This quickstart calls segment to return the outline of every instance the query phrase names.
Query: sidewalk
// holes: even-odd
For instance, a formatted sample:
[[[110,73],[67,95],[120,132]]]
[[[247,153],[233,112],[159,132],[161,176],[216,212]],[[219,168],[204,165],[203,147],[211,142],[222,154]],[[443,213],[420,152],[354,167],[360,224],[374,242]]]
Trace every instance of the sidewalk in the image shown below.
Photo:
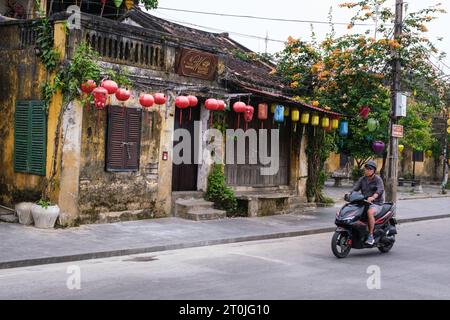
[[[17,224],[0,223],[0,269],[107,257],[178,249],[192,247],[248,241],[289,237],[334,231],[334,215],[340,205],[336,203],[335,207],[319,208],[315,211],[308,214],[292,214],[252,218],[230,218],[219,220],[197,222],[176,218],[166,218],[107,224],[85,225],[76,228],[44,230]],[[450,199],[431,199],[416,201],[399,201],[397,215],[399,222],[405,222],[450,217]],[[426,210],[419,209],[423,206]]]
[[[418,193],[402,192],[402,189],[398,188],[398,200],[424,199],[433,198],[450,198],[450,190],[444,195],[440,193],[441,189],[439,185],[430,185],[426,184],[422,186],[422,193]],[[338,187],[334,187],[334,180],[327,180],[325,183],[325,189],[324,187],[325,194],[331,198],[337,203],[342,203],[344,202],[343,198],[344,194],[350,192],[353,186],[353,182],[346,181],[342,181],[342,186]],[[409,188],[403,188],[404,190]]]

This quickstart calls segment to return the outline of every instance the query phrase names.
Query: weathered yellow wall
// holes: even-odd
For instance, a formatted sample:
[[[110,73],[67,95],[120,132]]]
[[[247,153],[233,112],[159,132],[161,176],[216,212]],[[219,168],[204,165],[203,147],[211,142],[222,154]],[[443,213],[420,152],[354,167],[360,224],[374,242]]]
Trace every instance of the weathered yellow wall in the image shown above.
[[[47,77],[47,72],[36,56],[33,47],[20,50],[1,50],[2,63],[0,65],[0,84],[1,88],[0,99],[0,111],[3,116],[0,119],[0,132],[1,136],[0,145],[1,152],[0,157],[0,201],[7,205],[11,205],[16,202],[26,200],[30,201],[37,200],[40,196],[47,179],[52,173],[52,161],[54,150],[54,140],[58,115],[61,109],[62,97],[59,93],[53,98],[49,106],[47,122],[47,146],[46,177],[20,173],[15,173],[13,160],[14,154],[14,117],[16,100],[41,100],[40,90]],[[55,28],[55,46],[64,53],[65,34],[62,23],[56,23]],[[6,40],[13,44],[18,43],[18,29],[14,26],[2,29],[2,33],[8,36],[2,36],[2,40]],[[51,193],[51,200],[57,202],[58,187]],[[57,153],[58,161],[61,153]]]
[[[169,117],[168,122],[164,117],[165,113],[161,111],[161,118],[157,112],[152,112],[148,118],[143,113],[142,120],[140,160],[140,169],[136,172],[107,172],[105,168],[107,131],[107,110],[100,111],[84,106],[83,108],[80,126],[82,126],[81,135],[78,202],[78,217],[81,223],[104,222],[109,221],[108,217],[117,216],[122,220],[132,218],[132,212],[141,211],[135,218],[146,218],[167,216],[170,212],[171,182],[171,161],[161,161],[161,147],[160,134],[166,134],[165,141],[171,141],[172,137],[170,128],[173,124],[173,117]],[[126,107],[135,107],[140,106],[135,97],[139,96],[138,92],[132,92],[134,98],[130,98],[125,104]],[[154,124],[150,129],[150,119],[156,116]],[[111,105],[120,105],[113,97]],[[66,166],[63,162],[63,172]],[[167,142],[168,147],[172,146]]]
[[[424,155],[424,162],[416,162],[415,169],[415,173],[416,177],[418,177],[431,180],[433,176],[434,172],[434,161],[433,157],[429,158]],[[399,177],[412,174],[413,163],[412,160],[412,150],[405,149],[399,157]],[[339,169],[340,161],[339,154],[331,153],[325,163],[325,169],[327,173],[331,173]],[[374,160],[377,164],[379,170],[382,168],[383,160],[382,158],[376,158],[372,160]],[[353,165],[356,165],[356,161],[354,161]]]
[[[331,173],[339,169],[340,167],[340,155],[335,153],[330,153],[329,157],[328,158],[325,163],[325,170],[327,173]]]
[[[0,113],[2,116],[0,118],[0,202],[11,206],[15,201],[14,197],[19,200],[25,200],[34,199],[40,196],[41,185],[44,183],[44,177],[33,175],[19,173],[15,173],[13,160],[14,150],[14,117],[16,100],[39,100],[40,96],[40,84],[45,80],[45,71],[42,65],[38,61],[33,48],[27,48],[20,50],[0,50],[0,55],[2,60],[0,64]],[[18,43],[18,30],[16,26],[2,27],[0,39],[3,43]]]

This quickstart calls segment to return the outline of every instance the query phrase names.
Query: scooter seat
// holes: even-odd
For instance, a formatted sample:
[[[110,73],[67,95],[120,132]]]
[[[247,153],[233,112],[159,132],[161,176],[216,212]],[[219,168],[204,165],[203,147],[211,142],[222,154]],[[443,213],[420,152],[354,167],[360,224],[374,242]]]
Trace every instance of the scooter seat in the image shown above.
[[[385,203],[382,205],[382,209],[376,216],[375,214],[375,218],[379,218],[386,214],[390,209],[391,211],[391,209],[393,205],[393,203]]]

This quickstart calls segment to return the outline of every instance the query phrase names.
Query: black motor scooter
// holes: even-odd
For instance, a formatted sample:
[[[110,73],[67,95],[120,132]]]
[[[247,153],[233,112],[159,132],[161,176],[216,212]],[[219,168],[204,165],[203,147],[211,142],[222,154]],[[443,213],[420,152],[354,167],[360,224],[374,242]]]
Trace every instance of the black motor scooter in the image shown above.
[[[365,241],[369,233],[368,228],[367,211],[371,203],[367,201],[363,195],[359,192],[353,192],[345,195],[344,199],[348,202],[337,212],[335,222],[337,227],[331,241],[331,246],[333,254],[338,258],[345,258],[349,253],[351,248],[360,249],[377,247],[380,252],[385,253],[389,252],[392,248],[394,244],[397,231],[395,226],[397,222],[395,217],[396,207],[394,203],[384,203],[381,211],[375,216],[374,239],[375,241],[373,245],[366,244]]]

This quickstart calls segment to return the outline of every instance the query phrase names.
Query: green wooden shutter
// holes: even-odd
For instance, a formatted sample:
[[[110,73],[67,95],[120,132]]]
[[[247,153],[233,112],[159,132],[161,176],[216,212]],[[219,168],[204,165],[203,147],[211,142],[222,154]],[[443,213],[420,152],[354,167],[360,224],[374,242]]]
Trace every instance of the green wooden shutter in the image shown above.
[[[15,143],[14,148],[14,163],[15,171],[45,176],[46,172],[46,154],[47,120],[44,103],[40,101],[18,101],[16,105],[14,139]]]
[[[18,101],[16,105],[15,115],[14,134],[14,167],[16,172],[28,172],[28,160],[30,152],[29,148],[30,144],[30,140],[29,123],[31,122],[30,115],[30,103],[27,101]]]
[[[31,101],[31,144],[30,149],[31,151],[29,161],[29,172],[33,174],[45,176],[46,172],[46,153],[47,131],[47,117],[45,109],[44,103],[40,101]]]

